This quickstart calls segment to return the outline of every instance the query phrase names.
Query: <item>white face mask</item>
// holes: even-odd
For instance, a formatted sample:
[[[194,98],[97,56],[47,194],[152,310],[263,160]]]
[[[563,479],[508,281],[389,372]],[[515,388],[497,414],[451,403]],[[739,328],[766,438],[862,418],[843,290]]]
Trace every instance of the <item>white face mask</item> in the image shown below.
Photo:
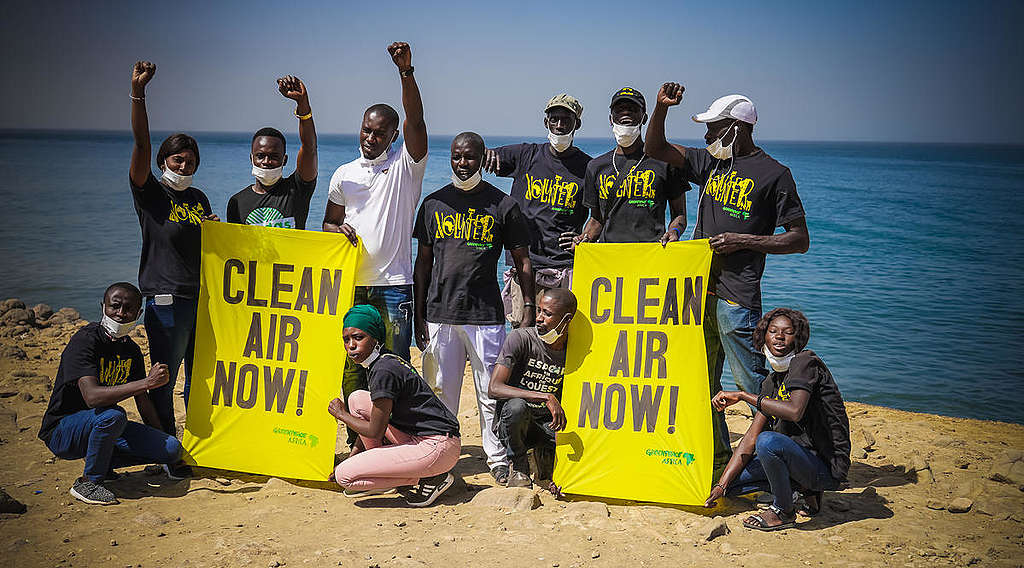
[[[617,143],[620,147],[626,148],[632,145],[640,137],[640,125],[630,126],[613,123],[612,127],[612,131]]]
[[[161,179],[168,186],[177,191],[183,191],[191,186],[193,175],[180,175],[172,171],[165,161],[165,167],[162,174]]]
[[[548,137],[551,147],[557,152],[562,152],[569,148],[573,141],[573,133],[563,135],[559,135],[549,131]]]
[[[376,360],[380,357],[381,344],[378,342],[373,349],[362,362],[359,363],[362,367],[367,368]]]
[[[479,168],[469,179],[465,180],[460,179],[453,171],[451,176],[452,184],[457,188],[464,191],[469,191],[478,185],[482,178]]]
[[[383,163],[387,160],[390,149],[389,145],[381,154],[374,158],[366,158],[362,153],[362,148],[360,145],[359,150],[359,164],[365,167],[374,167]]]
[[[738,133],[738,126],[733,126],[733,140],[726,146],[722,144],[722,140],[729,134],[728,132],[720,138],[716,140],[711,144],[707,146],[707,151],[715,158],[721,160],[725,160],[732,157],[732,147]]]
[[[257,180],[261,184],[266,187],[273,186],[277,181],[281,179],[283,171],[283,166],[270,169],[261,168],[254,164],[253,163],[252,174]]]
[[[772,354],[767,345],[763,345],[762,351],[774,371],[779,372],[783,372],[788,371],[790,364],[796,353],[796,350],[791,351],[790,353],[782,357],[777,357],[773,354]]]
[[[558,331],[559,326],[566,322],[566,320],[569,316],[567,313],[558,324],[543,334],[538,333],[539,338],[546,344],[550,345],[557,341],[564,333],[567,326],[563,327],[561,331]]]
[[[119,339],[127,335],[130,331],[136,327],[137,323],[137,319],[127,323],[119,323],[105,314],[104,312],[101,317],[100,323],[103,328],[109,335],[115,339]]]

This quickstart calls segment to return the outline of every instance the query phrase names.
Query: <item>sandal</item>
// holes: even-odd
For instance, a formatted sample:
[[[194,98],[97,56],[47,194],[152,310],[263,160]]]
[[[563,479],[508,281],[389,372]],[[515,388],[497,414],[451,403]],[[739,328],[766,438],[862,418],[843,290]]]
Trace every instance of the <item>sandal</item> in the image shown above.
[[[812,517],[818,514],[820,511],[823,499],[823,491],[816,491],[814,492],[807,492],[802,494],[803,505],[798,505],[796,509],[796,513],[805,517]]]
[[[765,510],[774,513],[781,523],[777,525],[770,525],[768,520],[763,517],[763,512],[751,516],[743,521],[743,525],[749,528],[768,532],[782,530],[795,527],[796,512],[792,512],[788,514],[784,512],[775,505],[771,505]]]

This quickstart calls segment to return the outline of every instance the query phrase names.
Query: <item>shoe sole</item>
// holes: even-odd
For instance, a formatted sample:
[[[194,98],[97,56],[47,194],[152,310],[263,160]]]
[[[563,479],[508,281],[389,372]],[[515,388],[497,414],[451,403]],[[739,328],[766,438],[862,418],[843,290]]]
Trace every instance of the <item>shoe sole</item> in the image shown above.
[[[453,485],[455,481],[454,477],[450,473],[438,490],[434,491],[428,500],[422,503],[409,503],[407,500],[407,504],[413,507],[420,508],[426,507],[432,504],[445,492]]]
[[[119,502],[116,500],[108,502],[90,499],[81,494],[73,487],[70,490],[70,494],[77,499],[88,504],[107,505],[117,504]]]
[[[347,493],[343,492],[343,495],[348,498],[359,498],[369,496],[375,496],[391,494],[396,492],[396,488],[392,488],[388,489],[374,490],[369,490],[356,493]]]

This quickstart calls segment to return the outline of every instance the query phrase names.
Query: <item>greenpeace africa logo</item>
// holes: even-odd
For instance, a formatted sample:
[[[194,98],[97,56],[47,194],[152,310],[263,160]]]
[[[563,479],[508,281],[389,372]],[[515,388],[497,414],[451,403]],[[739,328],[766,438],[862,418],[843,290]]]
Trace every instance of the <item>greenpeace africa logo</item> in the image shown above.
[[[272,207],[261,207],[254,210],[246,217],[245,224],[250,225],[264,225],[268,222],[278,220],[283,218],[283,215],[276,209]]]
[[[189,224],[198,225],[202,222],[202,218],[205,212],[201,203],[190,204],[180,204],[172,201],[171,210],[168,219],[173,222],[179,223],[184,222]]]
[[[722,210],[734,218],[745,220],[749,219],[751,206],[750,195],[754,186],[753,179],[737,177],[735,170],[727,174],[723,174],[710,178],[705,186],[704,191],[707,195],[722,205]]]
[[[285,428],[276,427],[272,430],[274,434],[282,435],[288,438],[288,443],[297,445],[306,446],[310,448],[315,448],[319,443],[319,437],[313,434]]]

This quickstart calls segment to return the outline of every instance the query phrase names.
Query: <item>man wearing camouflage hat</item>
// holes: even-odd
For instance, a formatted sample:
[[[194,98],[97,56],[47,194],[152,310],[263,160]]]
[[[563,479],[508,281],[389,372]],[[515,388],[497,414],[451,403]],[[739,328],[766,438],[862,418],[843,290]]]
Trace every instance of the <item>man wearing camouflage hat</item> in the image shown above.
[[[569,288],[573,255],[559,246],[559,236],[565,232],[580,233],[587,218],[587,209],[582,205],[584,175],[591,157],[573,145],[574,132],[580,128],[583,107],[575,97],[562,93],[551,98],[545,106],[543,124],[548,133],[548,143],[541,144],[527,143],[504,146],[486,150],[484,169],[499,176],[513,178],[511,196],[519,205],[530,228],[531,238],[529,252],[535,273],[537,297],[550,288]],[[506,275],[503,297],[507,319],[515,325],[522,321],[523,310],[530,310],[530,322],[535,315],[535,298],[523,298],[514,274],[511,268]]]

